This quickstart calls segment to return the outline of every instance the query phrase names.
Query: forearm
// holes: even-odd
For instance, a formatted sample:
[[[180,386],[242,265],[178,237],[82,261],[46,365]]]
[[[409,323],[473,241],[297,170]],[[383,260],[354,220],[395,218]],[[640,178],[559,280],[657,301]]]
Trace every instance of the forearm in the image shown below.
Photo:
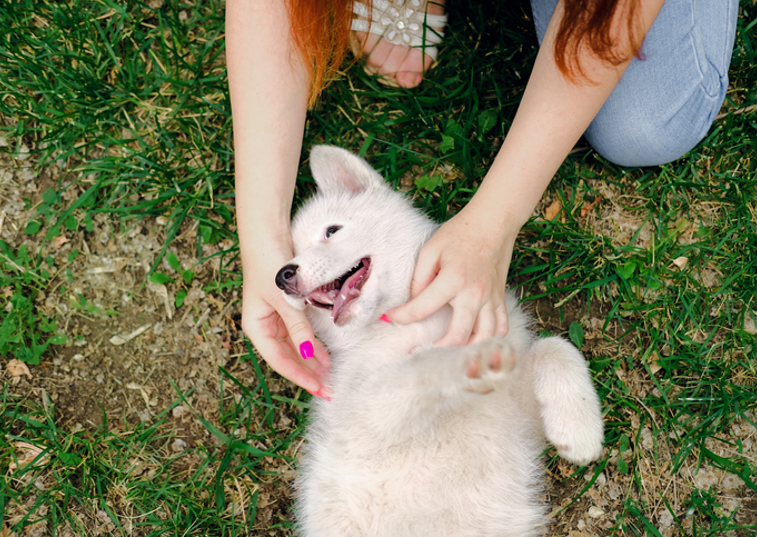
[[[489,224],[509,235],[517,232],[530,216],[557,169],[594,118],[617,84],[631,59],[614,67],[588,54],[579,58],[588,80],[569,81],[554,64],[553,44],[560,17],[561,3],[548,28],[523,98],[507,136],[493,164],[469,206],[478,214],[492,215],[494,220]],[[644,4],[639,21],[640,29],[645,35],[662,6],[663,0],[653,0]]]
[[[290,211],[301,149],[307,105],[308,75],[291,43],[286,3],[279,0],[229,0],[227,4],[226,29],[227,61],[233,118],[234,136],[237,221],[243,259],[251,238],[278,240],[288,240]]]

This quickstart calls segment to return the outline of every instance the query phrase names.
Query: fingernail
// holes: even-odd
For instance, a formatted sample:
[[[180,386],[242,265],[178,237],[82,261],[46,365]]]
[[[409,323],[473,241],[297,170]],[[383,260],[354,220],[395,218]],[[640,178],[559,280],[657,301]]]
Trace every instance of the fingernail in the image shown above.
[[[306,389],[311,395],[322,398],[329,402],[331,401],[330,397],[327,397],[329,396],[323,394],[323,390],[321,387],[317,392],[313,392],[309,390]]]
[[[323,389],[321,388],[319,391],[314,394],[315,396],[320,397],[324,399],[329,402],[331,401],[330,397],[328,396],[323,393]]]
[[[314,356],[314,351],[312,342],[306,341],[300,345],[299,350],[301,355],[304,359],[308,359]]]
[[[380,320],[387,323],[391,323],[392,322],[385,313],[380,318]]]

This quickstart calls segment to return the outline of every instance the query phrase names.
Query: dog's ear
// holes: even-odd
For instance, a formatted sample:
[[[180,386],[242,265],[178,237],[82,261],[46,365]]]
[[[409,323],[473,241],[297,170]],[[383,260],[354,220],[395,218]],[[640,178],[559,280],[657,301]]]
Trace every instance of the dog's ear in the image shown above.
[[[377,188],[389,188],[384,180],[366,161],[346,150],[334,146],[320,145],[312,148],[310,154],[310,165],[313,176],[319,189],[324,192],[331,191],[343,191],[356,192]]]

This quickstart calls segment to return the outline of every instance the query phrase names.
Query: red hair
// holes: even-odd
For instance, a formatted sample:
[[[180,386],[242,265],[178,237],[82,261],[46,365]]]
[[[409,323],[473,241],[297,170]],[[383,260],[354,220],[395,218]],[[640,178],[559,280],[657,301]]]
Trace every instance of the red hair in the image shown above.
[[[348,50],[354,0],[288,0],[289,13],[291,24],[291,37],[299,53],[310,76],[309,106],[312,106],[320,93],[337,75]],[[370,0],[364,0],[371,4]]]
[[[568,79],[574,81],[578,78],[586,78],[579,60],[579,52],[586,50],[599,59],[611,65],[620,65],[639,53],[643,36],[639,35],[637,22],[640,0],[565,0],[563,4],[563,16],[556,34],[554,44],[554,54],[555,64]]]
[[[554,49],[555,63],[562,73],[572,81],[585,77],[579,61],[579,52],[587,51],[603,61],[617,66],[638,53],[642,40],[637,27],[637,16],[641,0],[563,0],[563,16],[555,38]],[[346,56],[349,43],[354,0],[288,0],[292,39],[310,75],[310,89],[309,106],[313,104],[320,93],[337,75]],[[363,0],[370,8],[371,0]]]

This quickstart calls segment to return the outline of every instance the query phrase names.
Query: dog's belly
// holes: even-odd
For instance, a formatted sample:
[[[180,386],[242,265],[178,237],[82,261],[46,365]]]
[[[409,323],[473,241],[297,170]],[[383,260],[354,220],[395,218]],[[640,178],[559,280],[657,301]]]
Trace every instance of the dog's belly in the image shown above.
[[[321,445],[314,445],[303,467],[300,507],[315,524],[305,524],[303,537],[326,535],[337,537],[342,535],[379,537],[424,536],[520,536],[537,535],[544,511],[539,500],[539,467],[536,460],[541,452],[538,441],[527,436],[528,424],[512,423],[491,427],[484,423],[480,431],[452,419],[431,438],[416,440],[375,453],[365,452],[363,442],[352,443],[343,437],[323,438]],[[321,531],[307,532],[309,525]]]

